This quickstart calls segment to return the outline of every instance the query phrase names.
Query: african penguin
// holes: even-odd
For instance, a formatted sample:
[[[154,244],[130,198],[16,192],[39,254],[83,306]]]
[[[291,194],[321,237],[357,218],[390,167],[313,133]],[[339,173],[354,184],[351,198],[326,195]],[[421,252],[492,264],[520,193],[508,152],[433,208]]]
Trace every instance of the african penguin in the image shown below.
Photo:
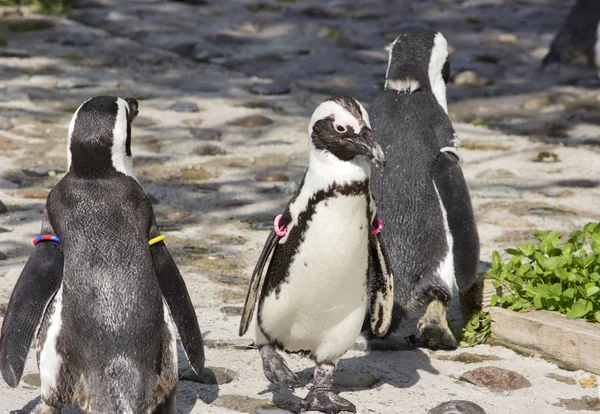
[[[62,406],[79,405],[85,412],[104,413],[174,413],[177,372],[176,325],[192,368],[199,373],[204,367],[203,343],[193,306],[183,280],[158,231],[150,200],[133,173],[131,146],[131,124],[138,112],[137,100],[98,95],[87,101],[75,112],[68,130],[68,171],[49,194],[42,220],[42,233],[13,290],[0,336],[0,371],[7,384],[14,387],[18,385],[30,345],[37,328],[37,357],[41,382],[41,400],[31,413],[59,413]]]
[[[373,141],[368,115],[360,103],[349,96],[338,96],[321,103],[312,116],[309,127],[309,165],[297,192],[289,202],[282,215],[278,216],[253,273],[240,326],[240,335],[244,335],[252,323],[251,335],[259,348],[265,375],[269,381],[293,387],[299,385],[298,379],[275,349],[305,353],[315,361],[314,386],[303,401],[304,409],[335,413],[342,410],[355,411],[354,405],[331,391],[333,372],[338,361],[359,336],[367,308],[371,311],[371,326],[376,334],[383,336],[388,329],[393,305],[393,277],[389,271],[386,254],[380,236],[375,204],[370,192],[370,160],[380,163],[384,161],[380,146]]]
[[[548,53],[542,60],[542,68],[553,63],[565,63],[579,56],[585,57],[591,66],[595,67],[600,71],[600,1],[596,0],[578,0],[569,13],[563,25],[553,40]]]
[[[396,330],[404,317],[421,306],[429,304],[427,312],[419,323],[417,336],[412,338],[413,344],[454,349],[456,341],[448,327],[446,319],[446,308],[450,303],[454,286],[461,292],[469,292],[476,279],[479,259],[479,240],[469,194],[461,169],[458,148],[458,140],[447,112],[446,86],[449,76],[449,66],[447,41],[441,33],[427,30],[404,31],[392,44],[385,81],[385,89],[376,97],[370,110],[373,133],[385,153],[386,165],[374,171],[372,187],[386,231],[381,234],[388,250],[391,266],[395,279],[395,303],[390,333]],[[478,294],[477,288],[466,297]]]

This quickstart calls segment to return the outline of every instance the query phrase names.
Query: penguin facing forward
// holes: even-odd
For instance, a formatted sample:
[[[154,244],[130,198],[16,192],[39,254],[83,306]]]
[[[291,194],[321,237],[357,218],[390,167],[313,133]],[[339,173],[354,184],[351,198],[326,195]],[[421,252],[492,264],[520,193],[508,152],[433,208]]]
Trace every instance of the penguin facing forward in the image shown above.
[[[435,348],[455,348],[457,343],[447,324],[446,310],[450,303],[454,285],[461,293],[461,307],[463,318],[467,320],[480,304],[481,286],[475,283],[479,258],[479,242],[475,220],[469,194],[461,168],[458,150],[458,140],[447,112],[446,89],[449,73],[447,43],[442,34],[427,30],[404,31],[393,43],[390,50],[384,90],[376,97],[370,110],[373,133],[383,150],[387,161],[385,167],[374,170],[372,190],[386,228],[382,235],[388,250],[392,270],[394,274],[396,303],[390,332],[396,330],[404,317],[421,306],[428,305],[427,312],[419,322],[417,334],[409,338],[413,345]]]
[[[346,95],[325,100],[315,111],[309,124],[309,165],[298,190],[281,215],[277,218],[253,273],[240,326],[240,337],[252,326],[251,333],[260,352],[265,375],[269,381],[293,387],[300,386],[297,376],[288,367],[275,348],[291,352],[303,352],[316,362],[313,387],[303,401],[303,409],[334,413],[341,411],[355,411],[354,405],[332,392],[333,372],[338,361],[359,336],[367,308],[371,315],[371,327],[377,335],[384,336],[389,326],[393,304],[393,282],[381,236],[381,223],[376,216],[376,207],[370,192],[370,159],[381,164],[384,159],[380,147],[373,140],[367,113],[359,102]]]
[[[100,96],[86,101],[74,114],[68,132],[68,172],[49,193],[42,220],[42,234],[34,240],[35,247],[16,284],[9,302],[0,337],[0,370],[6,383],[14,388],[18,385],[30,345],[37,328],[36,350],[41,382],[41,399],[31,413],[59,413],[62,406],[74,404],[91,413],[174,413],[177,372],[176,326],[191,365],[198,374],[204,367],[204,355],[202,338],[193,307],[183,280],[157,228],[150,200],[137,180],[132,167],[131,140],[131,124],[138,112],[138,104],[134,99]]]
[[[596,67],[600,72],[600,2],[597,0],[578,0],[569,13],[563,25],[552,41],[549,52],[542,60],[542,68],[553,63],[565,63],[577,57],[585,57],[591,67]]]

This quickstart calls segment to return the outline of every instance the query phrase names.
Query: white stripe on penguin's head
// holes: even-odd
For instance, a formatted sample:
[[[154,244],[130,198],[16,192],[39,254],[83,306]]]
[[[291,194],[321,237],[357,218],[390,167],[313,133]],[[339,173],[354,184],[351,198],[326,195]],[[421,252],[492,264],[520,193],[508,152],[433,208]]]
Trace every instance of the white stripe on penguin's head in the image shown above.
[[[94,98],[89,98],[91,99],[86,100],[83,104],[78,107],[73,116],[70,122],[68,129],[67,152],[67,171],[69,170],[71,165],[72,159],[71,146],[71,142],[74,129],[76,120],[80,109],[88,102]]]
[[[397,37],[391,44],[389,47],[388,64],[386,71],[384,87],[386,90],[388,87],[388,80],[389,72],[392,61],[392,55],[394,47],[400,38],[401,37]]]
[[[130,134],[131,136],[129,109],[128,103],[123,98],[117,98],[118,109],[113,132],[113,141],[111,149],[112,163],[115,169],[120,172],[137,180],[133,167],[133,159],[132,155],[127,153],[128,140],[131,140]]]
[[[448,57],[448,45],[446,40],[442,34],[438,32],[434,38],[434,44],[431,53],[429,64],[428,72],[431,89],[436,99],[445,112],[448,113],[446,95],[446,85],[443,76],[443,69]]]

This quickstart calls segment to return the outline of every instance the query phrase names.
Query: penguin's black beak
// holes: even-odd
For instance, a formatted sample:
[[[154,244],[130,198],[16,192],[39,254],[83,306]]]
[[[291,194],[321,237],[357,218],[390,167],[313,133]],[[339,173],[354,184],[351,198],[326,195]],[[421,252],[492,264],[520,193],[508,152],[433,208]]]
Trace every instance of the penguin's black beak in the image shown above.
[[[132,121],[137,117],[139,110],[139,105],[137,100],[133,98],[125,98],[125,100],[128,104],[129,108],[130,122],[134,122]]]
[[[379,144],[375,142],[373,138],[373,134],[370,128],[364,126],[361,131],[357,138],[356,143],[357,149],[359,154],[363,155],[372,160],[377,166],[385,165],[385,157],[382,149]]]

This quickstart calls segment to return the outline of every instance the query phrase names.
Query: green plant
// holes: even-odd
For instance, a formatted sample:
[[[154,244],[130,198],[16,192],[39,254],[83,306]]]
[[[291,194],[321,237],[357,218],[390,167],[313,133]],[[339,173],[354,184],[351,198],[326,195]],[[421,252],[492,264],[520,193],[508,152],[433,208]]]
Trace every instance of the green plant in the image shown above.
[[[11,5],[35,5],[41,13],[48,14],[53,14],[57,15],[66,13],[75,6],[77,0],[0,0],[0,6]]]
[[[600,223],[589,223],[581,229],[573,231],[566,243],[560,244],[561,235],[556,231],[547,232],[537,231],[533,236],[538,240],[537,247],[533,242],[520,245],[516,248],[506,249],[507,253],[512,256],[504,263],[496,250],[492,255],[492,268],[486,272],[486,277],[494,280],[496,294],[492,296],[491,305],[505,308],[516,311],[525,311],[531,309],[546,309],[562,313],[571,319],[583,319],[600,322]]]
[[[473,119],[471,122],[472,125],[477,126],[484,126],[482,127],[488,128],[489,126],[489,119],[485,117],[480,117]]]
[[[473,315],[462,330],[462,337],[460,340],[460,347],[470,347],[487,342],[491,332],[491,323],[489,314],[481,309],[479,312]]]

